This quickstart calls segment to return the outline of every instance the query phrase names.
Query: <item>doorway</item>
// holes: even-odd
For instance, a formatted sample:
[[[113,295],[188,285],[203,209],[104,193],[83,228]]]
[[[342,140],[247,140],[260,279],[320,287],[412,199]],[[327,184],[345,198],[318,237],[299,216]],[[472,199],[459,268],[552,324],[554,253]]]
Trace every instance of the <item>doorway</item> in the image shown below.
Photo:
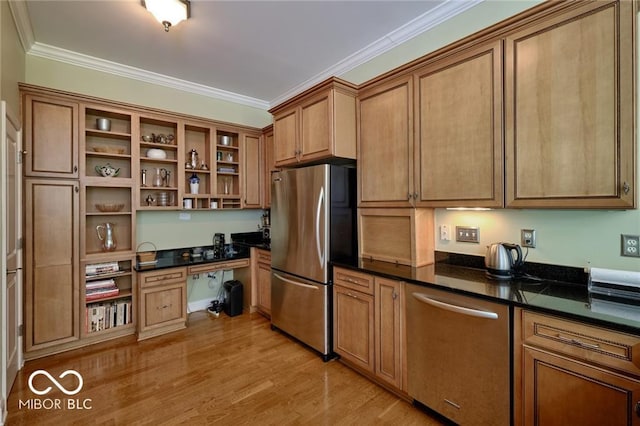
[[[22,138],[21,127],[17,116],[8,110],[6,102],[2,101],[0,105],[0,157],[1,161],[0,174],[0,193],[2,206],[0,215],[1,255],[0,277],[2,277],[2,284],[0,294],[0,369],[2,396],[2,411],[6,411],[6,400],[22,363],[21,340],[19,330],[22,315],[21,302],[23,277],[22,272],[22,193],[21,189],[22,179],[21,159],[22,155]]]

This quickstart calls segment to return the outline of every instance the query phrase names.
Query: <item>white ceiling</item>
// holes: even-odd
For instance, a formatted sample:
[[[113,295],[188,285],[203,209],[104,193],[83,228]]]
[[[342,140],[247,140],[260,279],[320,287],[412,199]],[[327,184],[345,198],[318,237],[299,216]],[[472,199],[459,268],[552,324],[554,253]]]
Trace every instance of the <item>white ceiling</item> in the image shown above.
[[[272,106],[332,75],[339,75],[465,10],[483,0],[343,1],[231,1],[191,0],[191,18],[171,28],[168,34],[138,0],[85,0],[81,1],[55,0],[12,0],[12,9],[23,44],[28,53],[199,93],[263,108]]]

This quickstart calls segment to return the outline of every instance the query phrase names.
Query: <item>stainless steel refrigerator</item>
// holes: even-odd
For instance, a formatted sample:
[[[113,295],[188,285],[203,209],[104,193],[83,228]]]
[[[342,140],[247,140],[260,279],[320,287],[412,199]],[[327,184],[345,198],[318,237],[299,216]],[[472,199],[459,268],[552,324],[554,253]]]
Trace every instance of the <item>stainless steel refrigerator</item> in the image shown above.
[[[323,164],[272,173],[271,238],[272,271],[271,290],[271,318],[272,326],[294,337],[320,353],[326,361],[332,357],[332,299],[330,261],[354,262],[357,255],[356,220],[356,175],[354,167]]]

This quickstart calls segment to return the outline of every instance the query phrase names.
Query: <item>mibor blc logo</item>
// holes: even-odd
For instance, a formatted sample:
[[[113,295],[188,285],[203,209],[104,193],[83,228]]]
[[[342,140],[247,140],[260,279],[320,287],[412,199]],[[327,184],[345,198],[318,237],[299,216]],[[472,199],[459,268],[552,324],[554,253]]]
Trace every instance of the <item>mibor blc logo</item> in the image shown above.
[[[66,395],[73,396],[77,394],[82,390],[84,382],[81,374],[74,370],[67,370],[60,374],[58,379],[63,379],[69,375],[74,376],[77,380],[77,386],[72,389],[68,389],[64,386],[46,370],[36,370],[29,376],[28,385],[31,391],[38,396],[46,395],[53,390],[52,384]],[[39,410],[87,410],[92,408],[91,403],[92,399],[76,399],[66,398],[62,399],[56,398],[32,398],[25,401],[19,400],[19,408]],[[47,378],[51,385],[46,386],[34,386],[34,379],[39,376],[43,376]],[[65,383],[69,382],[66,379]]]

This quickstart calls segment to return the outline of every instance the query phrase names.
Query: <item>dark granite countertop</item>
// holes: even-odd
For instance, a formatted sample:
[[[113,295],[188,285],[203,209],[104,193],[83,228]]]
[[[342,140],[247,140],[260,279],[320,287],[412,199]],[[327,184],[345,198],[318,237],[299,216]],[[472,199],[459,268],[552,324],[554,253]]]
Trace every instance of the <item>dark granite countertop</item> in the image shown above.
[[[221,257],[215,258],[207,258],[204,253],[209,250],[213,250],[213,246],[199,246],[198,249],[202,249],[202,254],[199,256],[194,256],[194,247],[160,250],[156,251],[156,263],[144,264],[136,263],[135,271],[141,272],[185,266],[189,266],[227,261],[231,260],[248,258],[250,254],[249,248],[245,245],[235,244],[228,244],[229,249],[226,254]]]
[[[589,293],[585,274],[580,271],[568,271],[569,275],[575,282],[547,278],[539,279],[527,277],[505,281],[501,281],[490,278],[483,269],[473,262],[464,266],[450,263],[450,259],[439,260],[433,264],[421,267],[412,267],[384,262],[361,259],[352,263],[333,262],[333,265],[435,288],[444,289],[457,293],[470,295],[498,302],[557,315],[634,334],[640,334],[640,303],[630,300],[611,299]],[[536,270],[536,265],[530,269]]]

